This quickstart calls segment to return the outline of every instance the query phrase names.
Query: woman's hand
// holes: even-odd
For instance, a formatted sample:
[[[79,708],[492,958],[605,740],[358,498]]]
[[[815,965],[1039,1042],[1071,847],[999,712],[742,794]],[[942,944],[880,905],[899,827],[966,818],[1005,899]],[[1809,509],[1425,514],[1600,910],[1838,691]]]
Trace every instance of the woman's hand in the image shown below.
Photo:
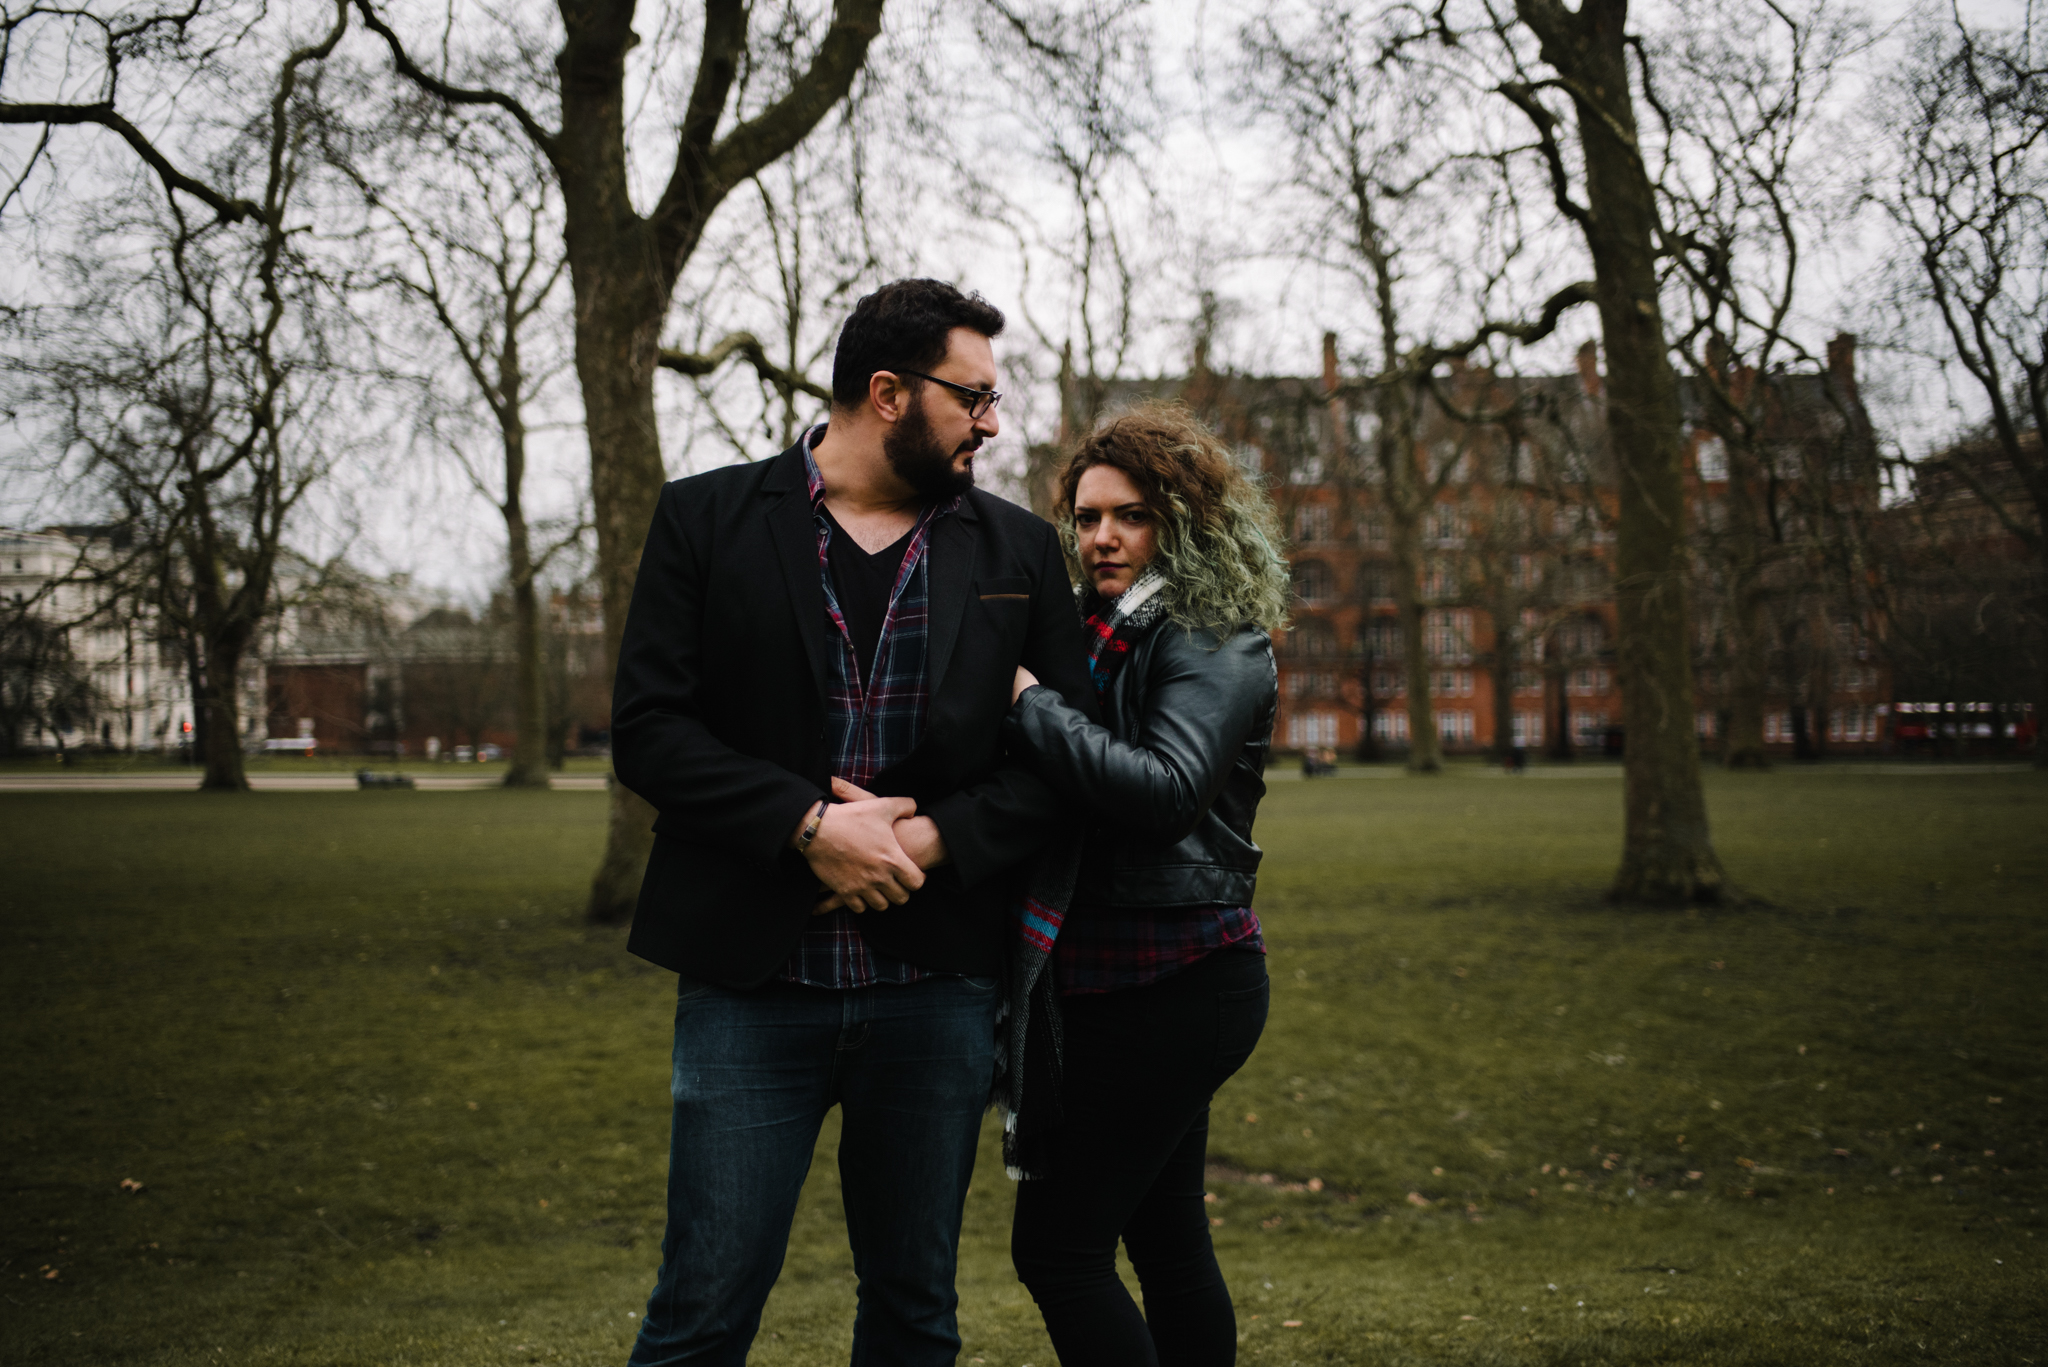
[[[1016,670],[1013,681],[1012,699],[1013,705],[1025,690],[1038,684],[1039,680],[1026,668],[1019,666]]]

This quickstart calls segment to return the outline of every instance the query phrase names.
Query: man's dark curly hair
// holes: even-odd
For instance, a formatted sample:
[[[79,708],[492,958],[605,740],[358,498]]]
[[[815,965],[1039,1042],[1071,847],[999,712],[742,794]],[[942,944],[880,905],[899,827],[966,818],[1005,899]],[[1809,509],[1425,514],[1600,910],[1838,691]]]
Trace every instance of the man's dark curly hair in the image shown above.
[[[992,339],[1002,334],[1005,316],[978,293],[964,294],[948,282],[923,278],[906,278],[891,282],[858,300],[840,332],[835,352],[832,389],[834,407],[856,409],[867,397],[871,377],[878,371],[929,370],[943,361],[948,351],[948,335],[953,328],[966,327]]]

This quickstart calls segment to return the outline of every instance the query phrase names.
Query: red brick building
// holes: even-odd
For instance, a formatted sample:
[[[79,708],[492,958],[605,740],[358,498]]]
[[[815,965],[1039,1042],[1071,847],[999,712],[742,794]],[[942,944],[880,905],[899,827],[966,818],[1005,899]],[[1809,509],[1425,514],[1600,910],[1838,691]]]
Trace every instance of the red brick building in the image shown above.
[[[1511,745],[1554,755],[1617,753],[1625,740],[1615,659],[1612,575],[1615,466],[1608,452],[1602,378],[1590,343],[1574,375],[1509,378],[1457,367],[1441,381],[1447,401],[1423,400],[1416,413],[1416,471],[1429,492],[1418,563],[1431,716],[1446,754],[1485,752]],[[1369,449],[1376,433],[1372,414],[1342,398],[1334,345],[1327,342],[1322,382],[1215,375],[1116,386],[1111,408],[1145,397],[1181,397],[1210,419],[1269,484],[1291,540],[1296,597],[1292,627],[1276,645],[1282,694],[1274,744],[1285,751],[1324,746],[1368,756],[1404,752],[1409,741],[1405,655],[1395,588],[1394,531]],[[1776,630],[1802,647],[1774,646],[1765,715],[1767,748],[1788,754],[1804,743],[1848,754],[1882,747],[1890,689],[1869,601],[1853,592],[1822,594],[1812,560],[1823,529],[1793,535],[1776,534],[1767,560]],[[1816,503],[1862,519],[1876,514],[1881,489],[1867,417],[1855,393],[1853,339],[1838,339],[1823,373],[1742,379],[1761,388],[1772,497],[1805,518]],[[1688,496],[1702,562],[1691,605],[1699,640],[1697,729],[1708,746],[1720,735],[1728,705],[1727,613],[1709,551],[1731,495],[1729,463],[1688,392]],[[1458,420],[1455,411],[1514,415],[1482,426]]]

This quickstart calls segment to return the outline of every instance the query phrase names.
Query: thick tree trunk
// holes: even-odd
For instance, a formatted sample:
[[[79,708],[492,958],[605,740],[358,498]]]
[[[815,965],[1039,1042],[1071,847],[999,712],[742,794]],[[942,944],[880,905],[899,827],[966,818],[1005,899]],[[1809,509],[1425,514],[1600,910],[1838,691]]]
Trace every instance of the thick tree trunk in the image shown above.
[[[2036,676],[2037,696],[2034,702],[2033,721],[2035,729],[2033,741],[2033,762],[2037,769],[2048,770],[2048,657],[2041,662],[2041,670]],[[2041,634],[2044,656],[2048,656],[2048,595],[2044,595],[2036,602],[2036,617]],[[2044,562],[2041,569],[2043,583],[2048,583],[2048,556],[2044,556]]]
[[[1727,715],[1723,736],[1723,761],[1727,768],[1765,770],[1771,766],[1764,745],[1766,635],[1762,618],[1764,594],[1758,582],[1758,567],[1751,561],[1738,562],[1730,576],[1730,595]]]
[[[204,659],[194,679],[194,710],[200,761],[204,767],[200,788],[209,791],[244,791],[249,788],[240,741],[236,687],[241,651],[238,644],[213,640],[204,646]]]
[[[1639,154],[1625,46],[1626,0],[1585,0],[1574,14],[1556,0],[1518,0],[1517,10],[1541,40],[1541,57],[1570,82],[1584,158],[1589,210],[1582,223],[1594,265],[1608,370],[1608,422],[1620,484],[1616,571],[1618,668],[1623,695],[1625,804],[1624,850],[1610,896],[1616,900],[1665,904],[1716,900],[1724,877],[1710,840],[1693,721],[1695,701],[1685,598],[1682,414],[1658,304],[1655,192]]]
[[[1396,595],[1403,642],[1403,667],[1407,685],[1406,706],[1411,737],[1406,768],[1410,773],[1433,774],[1441,771],[1441,746],[1431,702],[1431,663],[1425,648],[1424,627],[1425,608],[1420,591],[1419,519],[1395,513],[1390,517],[1390,538],[1396,566]]]
[[[1435,774],[1441,771],[1441,747],[1431,704],[1431,663],[1425,650],[1421,544],[1424,501],[1416,465],[1413,386],[1389,383],[1379,389],[1379,459],[1393,566],[1394,590],[1403,645],[1401,662],[1406,684],[1405,704],[1409,733],[1407,771],[1414,774]],[[1391,324],[1385,328],[1383,362],[1396,357]],[[1391,318],[1391,304],[1382,297],[1382,318]]]
[[[1766,496],[1760,461],[1746,434],[1729,421],[1720,432],[1728,462],[1725,539],[1730,551],[1727,577],[1729,600],[1728,720],[1722,743],[1723,763],[1730,769],[1767,769],[1771,766],[1764,745],[1764,719],[1769,638],[1765,618],[1765,549],[1768,544]]]
[[[1546,754],[1553,760],[1568,762],[1575,758],[1571,736],[1571,716],[1567,671],[1553,666],[1546,674],[1546,687],[1549,699],[1554,699],[1555,704],[1553,712],[1555,720],[1546,744]]]
[[[1354,755],[1361,762],[1377,762],[1383,757],[1375,729],[1377,718],[1381,710],[1374,683],[1376,660],[1367,646],[1358,674],[1360,690],[1360,732]],[[1369,633],[1372,627],[1371,617],[1367,615],[1361,618],[1360,633]]]
[[[665,476],[655,428],[653,381],[659,334],[667,310],[668,284],[650,269],[645,254],[620,243],[604,260],[579,270],[572,213],[571,258],[577,305],[576,358],[592,455],[591,482],[598,546],[598,578],[603,607],[606,675],[615,672],[626,617],[646,535]],[[612,784],[605,853],[593,879],[586,913],[590,920],[609,923],[629,919],[652,840],[653,807],[617,781]],[[647,236],[644,232],[625,235],[628,242]]]
[[[633,42],[630,5],[607,5],[595,12],[602,22],[571,25],[557,65],[563,80],[562,142],[554,161],[564,192],[566,245],[575,307],[575,364],[584,405],[597,545],[597,576],[603,611],[606,678],[615,673],[623,629],[646,534],[665,477],[655,420],[653,386],[659,343],[679,262],[665,262],[653,223],[634,211],[626,166],[624,56]],[[652,838],[653,807],[613,779],[605,850],[592,881],[585,917],[593,922],[616,923],[630,918]]]
[[[517,358],[516,335],[509,328],[500,367],[502,393],[508,400],[500,416],[505,460],[505,501],[502,508],[507,532],[509,574],[514,626],[514,748],[503,786],[515,788],[549,788],[550,784],[546,738],[547,699],[537,577],[522,500],[525,431],[519,405],[523,390]]]
[[[1492,675],[1493,694],[1494,758],[1504,764],[1511,759],[1515,747],[1513,735],[1514,693],[1519,653],[1519,636],[1516,630],[1503,624],[1510,620],[1510,609],[1502,608],[1492,613],[1494,632]]]
[[[546,734],[547,706],[538,591],[524,519],[515,515],[507,518],[511,554],[515,660],[515,738],[511,764],[503,782],[505,787],[544,788],[550,787]]]
[[[560,78],[561,128],[551,136],[524,118],[527,130],[542,141],[563,188],[565,239],[575,303],[575,361],[585,409],[608,675],[614,671],[644,540],[665,476],[655,423],[653,388],[659,340],[675,284],[713,212],[731,189],[796,146],[847,93],[881,24],[882,0],[837,0],[831,24],[809,66],[769,108],[715,136],[747,55],[747,10],[739,4],[717,3],[706,8],[698,76],[678,121],[677,159],[657,207],[644,218],[632,205],[625,139],[626,54],[639,43],[632,0],[562,5],[567,35],[555,65]],[[586,916],[611,923],[630,917],[652,835],[653,807],[614,781],[606,849],[593,879]],[[423,81],[445,97],[475,104],[481,98]]]

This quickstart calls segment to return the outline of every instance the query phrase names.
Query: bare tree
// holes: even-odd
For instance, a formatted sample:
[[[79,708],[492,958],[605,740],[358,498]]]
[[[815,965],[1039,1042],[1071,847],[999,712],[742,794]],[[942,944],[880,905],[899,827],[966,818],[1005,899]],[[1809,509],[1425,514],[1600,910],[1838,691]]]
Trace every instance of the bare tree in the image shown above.
[[[662,360],[661,336],[678,280],[726,196],[800,144],[850,89],[879,30],[884,0],[838,0],[821,33],[794,7],[759,17],[739,0],[712,0],[704,7],[695,76],[673,115],[674,145],[661,191],[648,211],[636,207],[627,131],[629,54],[642,42],[634,27],[636,0],[558,0],[559,32],[552,78],[536,82],[553,115],[500,82],[527,52],[458,55],[453,13],[444,33],[410,43],[371,0],[355,0],[364,21],[385,42],[400,75],[451,105],[494,111],[511,121],[547,161],[560,185],[565,209],[565,244],[574,299],[576,369],[582,391],[609,663],[615,661],[645,535],[665,476],[655,422],[654,375]],[[610,922],[629,916],[651,838],[652,809],[622,785],[614,785],[605,854],[593,880],[587,915]],[[808,57],[793,78],[764,91],[754,83],[761,49],[778,34],[802,36]]]
[[[1771,619],[1773,599],[1804,592],[1843,558],[1819,539],[1858,525],[1827,514],[1846,482],[1829,477],[1840,462],[1787,461],[1787,388],[1772,377],[1787,361],[1821,368],[1816,354],[1799,339],[1797,309],[1809,272],[1809,243],[1845,218],[1851,196],[1825,163],[1843,160],[1827,123],[1833,85],[1867,41],[1863,27],[1831,0],[1705,6],[1686,0],[1651,50],[1643,87],[1662,136],[1651,140],[1657,186],[1663,201],[1674,352],[1692,382],[1698,419],[1710,434],[1698,474],[1702,483],[1723,482],[1725,494],[1702,505],[1691,535],[1712,591],[1698,607],[1714,631],[1725,716],[1721,732],[1723,760],[1730,768],[1768,768],[1763,746],[1768,660],[1780,629]],[[1835,407],[1839,444],[1856,442],[1861,411],[1845,384],[1820,391]],[[1795,524],[1810,535],[1797,544],[1785,535]]]
[[[830,402],[829,373],[840,321],[862,290],[914,271],[915,251],[898,240],[914,236],[890,232],[904,215],[902,196],[885,192],[880,203],[867,166],[876,103],[856,91],[804,144],[752,177],[697,257],[683,313],[695,335],[689,346],[664,350],[662,365],[692,378],[702,414],[733,456],[747,461],[792,446]],[[733,357],[749,363],[744,373],[724,364]]]
[[[300,213],[335,116],[321,92],[322,67],[347,29],[348,11],[337,2],[326,27],[307,41],[288,40],[261,78],[264,103],[187,171],[122,112],[123,76],[135,67],[222,79],[222,47],[236,26],[202,4],[178,11],[27,10],[0,29],[0,90],[76,89],[60,73],[83,70],[93,98],[0,101],[0,122],[43,127],[15,189],[51,154],[53,127],[91,126],[115,133],[163,183],[166,198],[98,221],[101,244],[149,245],[140,267],[124,267],[112,251],[72,259],[79,292],[67,301],[16,316],[25,344],[11,365],[28,405],[53,426],[78,478],[113,509],[132,535],[129,590],[144,597],[187,651],[205,789],[245,789],[237,684],[245,658],[269,609],[287,518],[320,473],[324,457],[311,420],[331,388],[318,318],[327,287],[306,251]],[[186,209],[195,199],[212,214],[195,222]],[[242,180],[253,182],[253,200],[233,192]],[[242,18],[245,38],[261,17]]]
[[[1951,478],[1983,502],[2002,529],[2042,565],[2041,588],[2030,608],[2037,622],[2048,623],[2048,412],[2048,266],[2040,248],[2048,239],[2048,71],[2041,63],[2048,41],[2040,16],[2028,10],[2021,30],[2003,33],[1972,27],[1958,14],[1924,21],[1914,32],[1909,59],[1888,92],[1887,124],[1897,130],[1898,179],[1881,200],[1902,242],[1901,302],[1934,324],[1944,370],[1953,372],[1988,414],[1982,440],[1960,442],[1936,459]],[[2048,671],[2035,684],[2036,717],[2048,716]],[[2048,747],[2036,746],[2036,764],[2048,765]]]
[[[5,605],[0,611],[0,691],[0,755],[10,756],[29,748],[26,738],[31,732],[52,734],[61,756],[65,734],[90,720],[105,701],[71,646],[66,625],[43,617],[36,604]]]
[[[1409,12],[1366,13],[1344,0],[1319,0],[1296,31],[1269,17],[1249,23],[1241,35],[1245,59],[1242,96],[1253,109],[1279,122],[1290,139],[1289,180],[1307,204],[1300,250],[1307,259],[1355,284],[1371,321],[1360,355],[1363,377],[1340,385],[1345,396],[1370,407],[1359,483],[1384,517],[1400,626],[1411,773],[1435,773],[1441,768],[1440,737],[1430,700],[1431,656],[1425,644],[1425,521],[1469,462],[1464,428],[1448,429],[1429,443],[1420,434],[1437,394],[1435,372],[1448,360],[1462,360],[1494,340],[1529,343],[1549,335],[1565,309],[1591,296],[1588,286],[1572,285],[1546,302],[1536,322],[1484,322],[1486,307],[1509,281],[1520,253],[1512,186],[1501,181],[1514,149],[1460,142],[1443,105],[1462,82],[1450,63],[1423,60]],[[1484,217],[1507,226],[1501,241],[1454,234],[1449,226],[1477,202]],[[1470,257],[1442,275],[1427,270],[1433,252],[1453,241]],[[1445,321],[1463,316],[1479,324],[1464,341],[1445,341]],[[1453,283],[1430,291],[1426,281],[1447,278]]]
[[[1032,509],[1049,515],[1054,481],[1067,453],[1101,420],[1143,332],[1141,244],[1162,239],[1170,211],[1155,194],[1145,153],[1155,145],[1159,113],[1145,11],[1140,0],[994,0],[972,11],[973,31],[988,68],[977,81],[1005,92],[979,146],[963,149],[953,174],[968,190],[965,202],[973,219],[1012,241],[1021,270],[1020,309],[1039,374],[1053,377],[1058,407],[1056,429],[1027,444],[1022,482]],[[1000,179],[981,173],[980,163],[998,158],[1011,164],[1011,176]]]
[[[1619,478],[1616,561],[1618,659],[1626,739],[1623,855],[1610,895],[1625,902],[1678,903],[1718,900],[1725,877],[1711,842],[1694,731],[1695,696],[1686,603],[1685,518],[1679,390],[1663,322],[1658,265],[1663,229],[1656,190],[1641,152],[1627,0],[1585,0],[1574,10],[1559,0],[1516,0],[1515,14],[1535,37],[1548,77],[1521,71],[1497,87],[1529,119],[1551,178],[1555,210],[1581,232],[1592,259],[1608,369],[1607,416]],[[1584,202],[1558,135],[1566,122],[1549,101],[1559,98],[1571,109]],[[1502,31],[1510,53],[1519,53],[1519,33]]]
[[[468,401],[447,394],[436,364],[416,377],[424,391],[419,436],[453,456],[472,486],[494,504],[504,524],[512,631],[514,745],[505,787],[549,787],[545,650],[539,584],[551,560],[582,537],[588,522],[536,526],[527,514],[528,413],[568,362],[553,346],[549,302],[565,269],[551,179],[523,140],[505,139],[488,123],[428,114],[423,127],[413,119],[393,130],[375,176],[357,172],[363,192],[404,246],[402,261],[380,277],[419,311],[442,351],[452,350]],[[477,400],[481,400],[498,456],[495,473],[472,453]],[[417,141],[437,143],[432,176],[418,176]],[[547,543],[535,548],[536,530]]]

